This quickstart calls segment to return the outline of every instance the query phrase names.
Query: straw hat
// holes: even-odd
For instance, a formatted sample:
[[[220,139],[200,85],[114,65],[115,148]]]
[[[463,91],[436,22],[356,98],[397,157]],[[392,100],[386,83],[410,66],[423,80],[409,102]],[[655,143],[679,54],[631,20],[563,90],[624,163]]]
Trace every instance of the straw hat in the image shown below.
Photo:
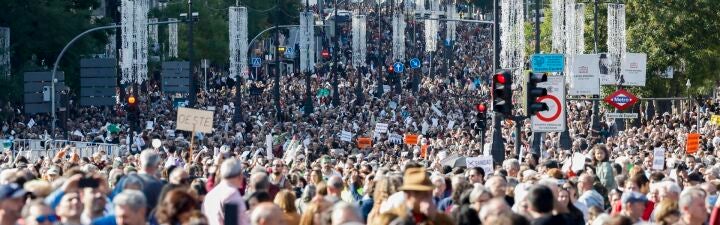
[[[403,186],[399,187],[401,191],[432,191],[434,187],[433,186],[428,174],[425,168],[408,168],[405,172],[403,179]]]

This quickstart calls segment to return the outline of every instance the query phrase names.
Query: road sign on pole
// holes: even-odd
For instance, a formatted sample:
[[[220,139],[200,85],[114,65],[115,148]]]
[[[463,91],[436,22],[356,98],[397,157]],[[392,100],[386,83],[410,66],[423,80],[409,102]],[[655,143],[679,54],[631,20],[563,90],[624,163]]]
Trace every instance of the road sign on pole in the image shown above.
[[[285,58],[293,58],[295,54],[294,52],[295,52],[293,47],[290,47],[285,50],[285,55],[284,53]]]
[[[261,67],[261,58],[257,57],[253,57],[251,60],[252,67],[259,68],[257,67]]]
[[[565,125],[566,121],[565,114],[565,95],[564,76],[549,76],[546,82],[536,84],[538,87],[547,89],[548,95],[538,98],[538,101],[548,104],[547,105],[550,110],[537,112],[535,115],[531,116],[532,130],[534,132],[561,132],[565,130]]]
[[[403,73],[404,69],[404,64],[400,62],[396,62],[393,66],[394,71],[397,73]]]
[[[414,58],[410,60],[410,66],[412,69],[416,69],[421,67],[421,63],[419,59],[418,58]]]
[[[564,68],[564,54],[534,54],[531,58],[531,63],[532,71],[537,73],[552,72],[563,72]]]

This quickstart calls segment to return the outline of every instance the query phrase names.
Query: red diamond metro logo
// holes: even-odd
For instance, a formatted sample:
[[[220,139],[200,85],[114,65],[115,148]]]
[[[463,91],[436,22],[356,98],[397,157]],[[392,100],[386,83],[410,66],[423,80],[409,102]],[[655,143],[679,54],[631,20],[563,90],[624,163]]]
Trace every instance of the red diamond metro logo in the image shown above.
[[[639,99],[634,95],[623,89],[621,89],[605,97],[604,100],[606,102],[614,107],[619,110],[624,110],[629,108],[633,105],[639,101]]]

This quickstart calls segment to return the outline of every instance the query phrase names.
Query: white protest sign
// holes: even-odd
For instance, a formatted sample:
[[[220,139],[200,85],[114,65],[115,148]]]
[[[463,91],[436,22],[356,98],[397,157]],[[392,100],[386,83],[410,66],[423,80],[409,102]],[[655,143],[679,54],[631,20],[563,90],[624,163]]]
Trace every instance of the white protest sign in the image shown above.
[[[449,121],[447,126],[449,130],[453,129],[454,125],[455,125],[455,121],[454,120],[450,120],[452,121]]]
[[[404,143],[403,142],[403,137],[402,135],[393,133],[394,134],[390,134],[388,139],[391,143],[398,144]]]
[[[572,155],[572,163],[571,170],[574,171],[578,171],[583,170],[585,165],[585,161],[586,157],[582,154],[577,152]]]
[[[432,120],[432,127],[437,127],[438,125],[439,120],[435,118],[430,119]]]
[[[247,158],[251,152],[247,150],[243,152],[241,156],[241,158]]]
[[[154,125],[154,121],[146,121],[146,128],[144,129],[149,130],[153,130]]]
[[[212,111],[200,110],[189,108],[182,107],[178,108],[176,124],[176,130],[193,131],[205,133],[212,133],[213,125],[213,116],[214,116]]]
[[[388,93],[392,90],[391,89],[390,85],[383,85],[383,93]]]
[[[441,116],[445,115],[433,104],[431,107],[431,108],[437,116],[443,117]]]
[[[388,124],[384,123],[376,123],[375,133],[386,133],[388,129]]]
[[[647,63],[647,55],[644,53],[627,53],[624,57],[621,73],[623,77],[625,82],[622,84],[625,86],[645,86],[646,81]]]
[[[653,164],[652,169],[655,170],[663,170],[665,165],[665,148],[659,147],[661,148],[655,148],[653,152]]]
[[[274,157],[272,149],[273,137],[271,134],[267,134],[266,137],[265,143],[266,147],[267,158],[269,159],[273,159]]]
[[[424,135],[426,135],[426,133],[429,129],[430,125],[426,122],[428,121],[423,121],[422,126],[421,124],[422,128],[421,133]]]
[[[469,168],[474,168],[479,167],[483,169],[486,175],[494,173],[493,172],[493,161],[492,156],[482,155],[483,156],[474,157],[470,157],[466,158],[466,166]]]
[[[345,131],[343,130],[341,133],[341,140],[344,141],[348,142],[352,142],[352,140],[353,134],[351,132]]]
[[[547,82],[538,83],[538,87],[547,89],[548,95],[538,98],[538,101],[546,103],[550,110],[539,112],[531,116],[532,131],[537,132],[561,132],[565,130],[565,125],[566,121],[565,117],[565,93],[564,76],[548,76]]]
[[[396,102],[392,101],[390,102],[389,103],[389,107],[393,109],[396,109],[398,105]]]
[[[574,56],[574,63],[571,67],[570,81],[569,95],[599,95],[600,91],[600,80],[599,82],[600,70],[599,62],[600,55],[596,54],[583,54]]]

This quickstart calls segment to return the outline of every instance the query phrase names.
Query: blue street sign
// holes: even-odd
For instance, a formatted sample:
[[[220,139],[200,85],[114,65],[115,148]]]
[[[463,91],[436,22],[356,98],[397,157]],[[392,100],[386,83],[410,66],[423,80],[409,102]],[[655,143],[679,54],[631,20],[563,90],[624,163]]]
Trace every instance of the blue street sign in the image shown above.
[[[410,67],[414,69],[420,68],[421,67],[421,63],[419,59],[418,58],[414,58],[410,60]]]
[[[403,73],[404,69],[404,65],[402,63],[398,62],[396,62],[393,66],[394,71],[397,73]]]
[[[563,72],[564,68],[564,54],[534,54],[531,58],[531,65],[532,71],[540,73],[545,72]]]
[[[261,67],[261,58],[257,57],[253,57],[251,60],[252,67],[258,68],[256,67]]]
[[[294,56],[294,48],[290,47],[291,48],[287,48],[285,52],[285,58],[293,58]]]

